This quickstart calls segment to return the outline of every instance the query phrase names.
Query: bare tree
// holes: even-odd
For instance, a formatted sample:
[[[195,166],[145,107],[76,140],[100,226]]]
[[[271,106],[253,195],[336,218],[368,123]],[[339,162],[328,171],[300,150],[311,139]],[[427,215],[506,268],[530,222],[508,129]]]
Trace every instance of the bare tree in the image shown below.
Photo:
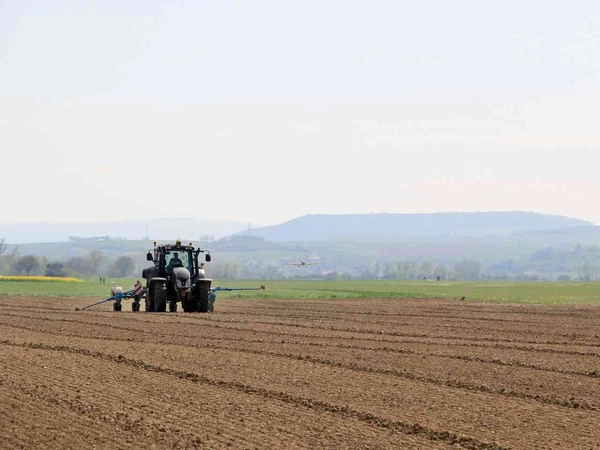
[[[130,256],[121,256],[113,263],[113,271],[116,277],[126,277],[130,275],[134,271],[135,267],[135,263],[134,259]]]
[[[14,246],[10,252],[6,251],[6,254],[2,258],[3,266],[8,267],[9,273],[13,274],[17,274],[18,270],[16,264],[19,258],[19,251],[18,246]]]
[[[588,282],[597,280],[600,272],[600,267],[592,262],[588,261],[583,262],[585,263],[580,264],[577,268],[578,277],[580,281]]]
[[[478,280],[481,276],[483,268],[481,261],[466,258],[456,264],[454,268],[454,273],[457,278],[463,280]]]
[[[90,268],[90,262],[88,259],[81,257],[70,257],[65,263],[65,268],[79,275],[84,276],[89,276],[92,272]]]
[[[39,270],[40,266],[40,262],[36,257],[31,255],[20,257],[16,264],[17,270],[20,272],[26,272],[28,277],[32,272]]]
[[[434,276],[442,280],[446,279],[448,277],[449,271],[445,266],[441,265],[436,265],[434,272]]]
[[[90,252],[89,261],[90,271],[93,275],[98,273],[98,269],[101,263],[104,259],[104,255],[101,251],[97,250],[93,250]]]
[[[5,242],[5,238],[0,238],[0,273],[3,273],[6,263],[5,258],[3,258],[3,254],[7,251],[7,246]]]
[[[421,277],[431,278],[434,272],[435,268],[435,262],[432,260],[427,260],[423,261],[419,268],[420,276]]]

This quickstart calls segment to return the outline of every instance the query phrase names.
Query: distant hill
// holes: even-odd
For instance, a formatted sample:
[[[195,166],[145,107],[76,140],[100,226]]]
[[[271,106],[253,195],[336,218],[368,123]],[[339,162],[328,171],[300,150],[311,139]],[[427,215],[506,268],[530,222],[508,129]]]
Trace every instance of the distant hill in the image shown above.
[[[348,239],[357,240],[375,240],[382,241],[417,237],[466,236],[506,235],[516,233],[587,227],[593,227],[592,222],[561,216],[518,211],[512,212],[433,213],[429,214],[363,214],[341,215],[305,215],[278,225],[252,229],[251,234],[273,242],[298,241],[336,241]]]
[[[392,276],[385,271],[412,268],[412,275],[405,273],[409,278],[420,277],[421,264],[434,261],[436,267],[453,270],[457,264],[467,258],[478,260],[489,277],[517,277],[538,276],[553,279],[566,276],[584,279],[600,277],[600,227],[590,225],[586,222],[565,218],[524,213],[505,213],[500,216],[485,214],[493,226],[486,228],[484,218],[464,216],[441,229],[442,220],[436,220],[436,226],[412,228],[412,236],[407,223],[396,225],[403,234],[387,231],[387,235],[365,233],[365,229],[340,228],[347,233],[332,233],[333,228],[324,233],[315,233],[300,235],[290,235],[290,241],[278,241],[270,236],[268,240],[255,234],[259,229],[252,230],[252,234],[234,234],[215,241],[205,242],[194,240],[194,244],[211,251],[214,260],[208,265],[211,275],[216,279],[230,276],[242,278],[257,278],[319,276],[341,272],[357,277]],[[144,253],[153,246],[151,241],[116,238],[105,238],[72,239],[64,242],[42,243],[24,243],[8,246],[8,251],[0,261],[0,273],[8,273],[10,253],[18,247],[18,255],[44,256],[51,261],[65,261],[73,257],[88,258],[92,250],[103,252],[104,261],[103,271],[120,255],[133,256],[137,264],[136,273],[148,265]],[[303,260],[319,263],[309,269],[299,269],[288,264]],[[325,216],[327,226],[333,227],[335,216]],[[407,222],[415,227],[420,223],[414,216]],[[308,216],[304,218],[319,222],[320,216]],[[174,242],[172,238],[158,240],[162,242]],[[315,239],[333,235],[335,239]],[[444,213],[433,217],[443,219]],[[431,218],[418,217],[422,222]],[[386,220],[395,215],[383,215]],[[309,229],[304,226],[300,231],[305,232]]]
[[[147,232],[149,239],[170,240],[177,238],[198,240],[202,236],[213,236],[217,238],[232,234],[248,228],[248,224],[230,221],[216,221],[193,218],[162,218],[148,221],[139,220],[83,223],[30,223],[0,224],[0,238],[4,237],[8,243],[57,242],[65,242],[71,237],[85,238],[106,236],[121,237],[128,239],[141,239],[145,237]]]

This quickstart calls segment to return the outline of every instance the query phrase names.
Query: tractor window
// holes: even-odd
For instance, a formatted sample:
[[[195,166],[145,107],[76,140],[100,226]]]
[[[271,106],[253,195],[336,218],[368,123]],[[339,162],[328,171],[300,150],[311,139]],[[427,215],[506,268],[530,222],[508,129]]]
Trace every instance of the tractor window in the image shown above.
[[[165,263],[168,269],[175,267],[180,267],[189,268],[191,265],[191,259],[188,251],[182,250],[184,251],[171,251],[165,252]]]

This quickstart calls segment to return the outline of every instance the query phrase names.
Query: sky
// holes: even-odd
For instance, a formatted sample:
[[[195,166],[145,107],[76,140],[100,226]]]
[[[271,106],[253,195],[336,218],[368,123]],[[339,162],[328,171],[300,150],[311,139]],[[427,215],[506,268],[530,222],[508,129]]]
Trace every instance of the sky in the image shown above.
[[[600,8],[595,1],[406,1],[390,0],[266,1],[52,0],[0,0],[0,223],[37,222],[84,222],[183,217],[275,224],[306,214],[395,213],[523,210],[574,217],[600,224],[600,151]]]

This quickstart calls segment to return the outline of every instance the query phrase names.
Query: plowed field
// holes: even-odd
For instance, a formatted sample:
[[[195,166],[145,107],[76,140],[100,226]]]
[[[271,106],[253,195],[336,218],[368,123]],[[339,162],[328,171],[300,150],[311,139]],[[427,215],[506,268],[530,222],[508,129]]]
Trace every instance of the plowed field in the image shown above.
[[[83,312],[74,310],[90,301],[55,298],[0,297],[0,448],[96,449],[278,448],[512,449],[600,449],[600,306],[537,306],[477,304],[451,300],[412,299],[336,300],[218,300],[214,314],[139,313],[111,311],[108,303]]]

